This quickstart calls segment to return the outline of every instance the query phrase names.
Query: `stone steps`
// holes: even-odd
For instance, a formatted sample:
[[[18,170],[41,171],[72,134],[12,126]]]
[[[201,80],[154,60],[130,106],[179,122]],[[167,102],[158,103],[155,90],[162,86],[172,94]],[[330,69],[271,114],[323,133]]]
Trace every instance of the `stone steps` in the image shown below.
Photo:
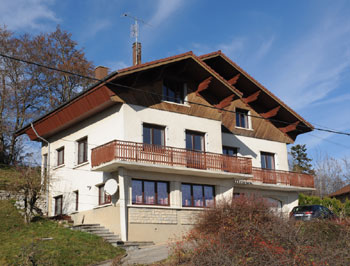
[[[74,230],[82,231],[88,233],[96,235],[101,237],[108,242],[113,245],[117,246],[119,241],[121,241],[120,237],[119,236],[114,234],[104,227],[98,224],[80,224],[82,225],[77,225],[70,227]]]
[[[154,242],[148,241],[122,241],[119,236],[114,234],[104,227],[99,224],[82,224],[80,225],[76,225],[71,227],[72,230],[77,230],[96,235],[101,237],[111,244],[115,246],[119,246],[125,249],[131,250],[135,249],[139,249],[140,247],[154,245]]]

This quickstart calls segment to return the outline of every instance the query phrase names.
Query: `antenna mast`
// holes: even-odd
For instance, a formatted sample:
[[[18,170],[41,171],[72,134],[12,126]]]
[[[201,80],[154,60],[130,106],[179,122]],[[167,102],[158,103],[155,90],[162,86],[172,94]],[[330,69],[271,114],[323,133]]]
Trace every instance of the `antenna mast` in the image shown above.
[[[131,37],[134,37],[135,39],[136,51],[139,51],[139,46],[138,48],[139,42],[138,44],[139,30],[139,22],[143,24],[148,25],[145,21],[137,17],[133,16],[128,13],[124,13],[123,15],[122,13],[122,17],[128,17],[133,20],[134,20],[134,24],[132,25],[131,26]],[[138,64],[141,62],[138,62],[138,56],[136,56],[136,64]]]

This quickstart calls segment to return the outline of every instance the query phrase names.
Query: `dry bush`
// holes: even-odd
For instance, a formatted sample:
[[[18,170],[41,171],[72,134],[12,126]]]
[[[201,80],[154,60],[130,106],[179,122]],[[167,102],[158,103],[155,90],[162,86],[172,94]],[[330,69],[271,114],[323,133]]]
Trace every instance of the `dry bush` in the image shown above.
[[[266,202],[260,198],[252,198],[240,197],[229,202],[223,202],[214,208],[204,211],[198,218],[198,222],[190,232],[180,241],[174,245],[171,260],[171,265],[350,265],[350,256],[348,252],[350,245],[349,235],[350,231],[350,223],[346,221],[340,222],[330,221],[294,222],[277,215],[271,210]]]

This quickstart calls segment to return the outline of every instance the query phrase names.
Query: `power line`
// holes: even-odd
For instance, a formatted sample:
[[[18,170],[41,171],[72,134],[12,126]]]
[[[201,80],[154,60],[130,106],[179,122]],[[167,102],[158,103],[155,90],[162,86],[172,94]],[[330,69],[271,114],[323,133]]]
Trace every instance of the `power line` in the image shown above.
[[[139,92],[147,94],[151,94],[159,97],[162,99],[163,95],[161,94],[149,91],[144,91],[144,90],[129,86],[100,79],[95,78],[65,70],[60,69],[53,67],[47,66],[42,64],[11,56],[0,53],[0,56],[13,60],[41,67],[71,75],[77,76],[81,78],[88,79],[94,81],[103,83],[119,87],[125,88]],[[229,110],[218,108],[214,106],[198,103],[186,100],[184,102],[204,107],[230,113],[236,114],[238,112]],[[249,114],[245,114],[248,116],[254,118],[265,120],[272,122],[279,123],[287,125],[291,125],[295,123],[293,123],[275,119],[271,118],[266,118]],[[350,133],[326,128],[314,127],[314,130],[316,130],[336,134],[350,136]],[[309,129],[309,127],[302,125],[297,125],[300,129],[300,127]],[[298,131],[302,132],[301,130],[295,129]],[[169,97],[174,99],[176,97]]]

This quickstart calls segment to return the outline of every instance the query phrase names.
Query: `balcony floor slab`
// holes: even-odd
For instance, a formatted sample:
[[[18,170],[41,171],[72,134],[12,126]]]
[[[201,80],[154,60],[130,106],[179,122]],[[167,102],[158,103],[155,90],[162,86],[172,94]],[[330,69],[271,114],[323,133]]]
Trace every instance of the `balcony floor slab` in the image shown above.
[[[126,161],[118,160],[114,160],[92,168],[92,171],[115,172],[120,167],[128,169],[145,171],[152,172],[156,172],[176,174],[195,176],[216,178],[231,179],[237,179],[244,180],[252,178],[254,176],[251,174],[246,174],[226,172],[208,170],[192,168],[188,168],[175,166],[170,166],[158,164],[143,163]]]
[[[315,191],[315,188],[306,187],[302,187],[292,186],[281,184],[269,184],[257,182],[252,182],[248,180],[244,181],[235,183],[234,186],[237,187],[246,188],[250,188],[264,190],[272,190],[281,191],[300,192]]]

